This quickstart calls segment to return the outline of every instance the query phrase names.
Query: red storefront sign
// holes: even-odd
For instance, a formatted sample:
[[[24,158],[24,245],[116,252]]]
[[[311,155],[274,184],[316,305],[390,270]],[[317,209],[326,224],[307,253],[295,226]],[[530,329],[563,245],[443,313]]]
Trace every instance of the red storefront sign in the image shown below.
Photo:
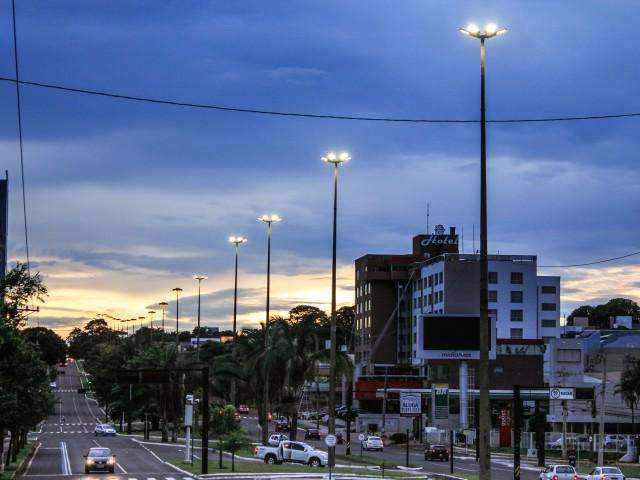
[[[511,410],[509,406],[503,407],[500,411],[500,416],[499,420],[500,426],[500,447],[511,447]]]

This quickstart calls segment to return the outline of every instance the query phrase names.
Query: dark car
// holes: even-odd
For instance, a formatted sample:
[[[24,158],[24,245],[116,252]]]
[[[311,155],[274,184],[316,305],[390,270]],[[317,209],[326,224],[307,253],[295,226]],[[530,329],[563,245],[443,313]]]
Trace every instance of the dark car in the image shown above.
[[[449,453],[446,447],[447,446],[434,444],[426,448],[424,452],[424,457],[425,461],[439,460],[444,461],[449,461]]]
[[[310,429],[306,429],[305,432],[304,438],[305,440],[309,440],[313,439],[316,440],[320,440],[320,434],[318,429],[312,428]]]
[[[289,430],[289,425],[287,421],[287,420],[282,419],[284,420],[279,420],[276,422],[275,429],[276,432],[288,432]]]
[[[85,461],[85,473],[87,474],[93,471],[106,471],[112,473],[114,473],[116,461],[114,456],[109,448],[99,447],[89,448],[88,454],[84,455]]]

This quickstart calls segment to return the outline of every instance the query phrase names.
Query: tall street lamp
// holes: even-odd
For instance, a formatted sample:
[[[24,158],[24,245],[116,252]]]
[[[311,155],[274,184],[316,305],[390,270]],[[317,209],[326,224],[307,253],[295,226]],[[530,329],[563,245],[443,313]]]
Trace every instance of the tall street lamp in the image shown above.
[[[239,246],[247,242],[246,238],[239,236],[229,236],[229,242],[235,245],[235,264],[234,287],[233,317],[233,338],[234,342],[236,341],[237,331],[237,299],[238,277],[238,268]]]
[[[230,236],[228,240],[235,246],[235,264],[234,287],[233,314],[233,325],[232,329],[233,333],[233,347],[235,351],[237,336],[237,301],[238,279],[238,268],[239,246],[247,242],[246,238],[239,236]],[[235,378],[231,378],[231,400],[234,407],[236,403],[236,385]]]
[[[135,324],[136,318],[132,318],[128,321],[132,322],[132,326],[131,333],[133,335],[135,331]]]
[[[480,40],[481,91],[480,96],[480,129],[481,139],[480,166],[481,170],[480,187],[480,224],[481,229],[480,236],[480,338],[478,383],[480,392],[479,407],[479,422],[478,449],[480,465],[479,474],[481,480],[490,479],[490,435],[491,423],[489,389],[489,346],[488,287],[488,245],[487,222],[487,175],[486,152],[486,118],[485,95],[485,40],[507,33],[505,28],[498,28],[495,23],[489,23],[482,29],[473,23],[459,30],[463,33]]]
[[[337,350],[336,319],[336,267],[337,245],[337,209],[338,187],[338,176],[339,166],[350,160],[349,154],[345,152],[338,153],[330,152],[321,158],[325,162],[333,165],[334,188],[333,203],[333,227],[332,250],[332,269],[331,302],[330,337],[330,350],[329,409],[329,434],[335,434],[335,406],[336,384],[336,354]],[[329,459],[330,465],[335,465],[335,446],[329,448]]]
[[[275,214],[263,215],[257,219],[263,222],[267,225],[267,278],[266,301],[265,335],[264,341],[265,343],[265,354],[268,347],[268,335],[270,308],[270,274],[271,252],[271,241],[272,225],[281,221],[281,218]],[[267,446],[268,430],[268,418],[269,402],[268,398],[269,388],[269,380],[268,369],[264,380],[263,395],[263,405],[264,409],[262,431],[262,443]]]
[[[138,319],[140,322],[140,329],[142,329],[145,321],[146,320],[146,316],[139,316]]]
[[[176,345],[179,345],[179,296],[183,289],[179,287],[177,287],[172,289],[173,293],[174,291],[176,295]]]
[[[148,313],[150,317],[150,327],[152,331],[154,327],[153,324],[153,316],[156,312],[153,310],[149,310]]]
[[[168,303],[164,301],[162,301],[158,303],[158,305],[162,311],[162,329],[163,333],[165,329],[165,318],[166,310],[168,306]]]
[[[200,342],[199,344],[200,336],[200,329],[201,307],[201,284],[202,280],[205,280],[209,277],[202,275],[194,275],[193,278],[198,281],[198,293],[197,316],[197,341],[196,346],[197,358],[198,362],[200,358]]]

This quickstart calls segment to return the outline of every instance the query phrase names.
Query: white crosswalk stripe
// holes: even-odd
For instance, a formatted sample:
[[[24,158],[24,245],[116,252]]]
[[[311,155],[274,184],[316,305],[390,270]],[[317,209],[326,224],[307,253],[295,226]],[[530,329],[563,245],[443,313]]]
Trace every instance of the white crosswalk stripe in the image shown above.
[[[165,477],[165,480],[175,480],[175,478],[171,477]]]

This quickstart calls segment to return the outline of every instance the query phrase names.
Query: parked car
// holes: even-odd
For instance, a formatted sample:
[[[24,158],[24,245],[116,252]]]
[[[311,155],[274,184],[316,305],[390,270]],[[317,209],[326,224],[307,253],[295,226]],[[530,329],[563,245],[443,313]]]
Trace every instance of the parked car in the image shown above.
[[[116,436],[116,431],[114,427],[108,424],[97,424],[94,430],[94,435],[97,436]]]
[[[596,467],[583,479],[588,480],[625,480],[625,476],[618,467],[612,466],[608,466],[604,467]]]
[[[295,463],[306,464],[313,467],[325,467],[328,463],[328,454],[321,450],[316,449],[310,445],[302,442],[288,441],[288,440],[280,443],[277,447],[265,446],[257,446],[254,451],[254,455],[268,464],[289,463]]]
[[[383,451],[384,445],[381,437],[377,436],[367,436],[362,442],[362,448],[367,451],[372,450]]]
[[[541,480],[578,480],[578,476],[574,467],[569,465],[551,465],[547,467],[540,473],[539,478]]]
[[[627,438],[622,435],[611,434],[609,435],[605,435],[604,440],[604,444],[605,448],[610,449],[619,449],[626,448],[627,444]]]
[[[575,436],[567,437],[566,446],[569,449],[590,450],[590,443],[589,436],[585,434],[580,434]],[[562,449],[563,440],[562,442],[562,436],[554,441],[547,443],[547,449],[556,450],[558,451]]]
[[[238,412],[242,414],[249,414],[249,408],[247,405],[243,404],[240,404],[238,408]]]
[[[448,461],[449,459],[449,454],[448,450],[445,445],[438,444],[434,444],[427,447],[424,452],[424,457],[425,461],[431,461],[435,460]]]
[[[314,428],[310,428],[305,430],[304,440],[309,440],[313,439],[316,440],[320,440],[320,433],[318,429]]]
[[[276,421],[275,430],[276,432],[280,432],[289,431],[289,425],[286,419],[281,419]]]
[[[287,435],[281,434],[272,434],[268,439],[268,445],[273,446],[278,446],[280,443],[289,439]]]
[[[107,471],[111,473],[114,473],[116,461],[116,456],[112,454],[111,450],[108,448],[99,447],[89,448],[88,454],[84,455],[85,461],[85,473],[87,474],[96,470]]]

